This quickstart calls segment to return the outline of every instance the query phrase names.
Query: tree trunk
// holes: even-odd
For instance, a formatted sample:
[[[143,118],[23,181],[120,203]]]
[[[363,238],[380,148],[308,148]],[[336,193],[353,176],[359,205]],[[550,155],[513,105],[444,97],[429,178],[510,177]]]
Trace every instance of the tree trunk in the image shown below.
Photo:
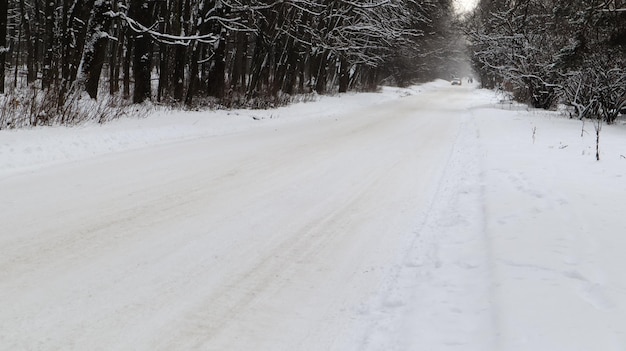
[[[207,92],[209,96],[213,96],[221,99],[224,95],[225,89],[225,68],[226,70],[225,57],[226,42],[223,33],[220,38],[216,49],[214,53],[214,64],[209,72],[207,84]]]
[[[232,90],[241,92],[244,88],[245,90],[246,82],[245,76],[246,72],[246,62],[247,50],[248,44],[247,33],[243,32],[240,32],[236,35],[235,52],[232,69],[231,71],[230,84]]]
[[[96,4],[88,27],[88,35],[89,39],[83,53],[82,66],[82,73],[85,78],[85,89],[91,98],[96,99],[97,97],[99,82],[103,65],[105,60],[105,56],[108,42],[108,34],[106,33],[109,29],[111,22],[111,17],[104,14],[112,10],[111,1],[103,1]]]
[[[33,49],[29,52],[31,56],[31,60],[33,68],[33,83],[37,80],[38,76],[38,72],[42,71],[42,51],[43,49],[40,43],[42,40],[42,31],[43,25],[45,21],[42,18],[42,12],[44,12],[40,10],[40,4],[37,0],[34,5],[34,9],[33,14],[34,18],[32,21],[32,38],[31,40]]]
[[[123,53],[124,41],[125,37],[124,30],[118,23],[113,23],[113,35],[116,35],[117,40],[111,40],[111,51],[109,66],[109,94],[112,95],[116,94],[119,90],[119,84],[120,62],[123,62]],[[113,11],[117,11],[117,4],[114,0],[113,5],[114,6]]]
[[[280,91],[283,91],[284,87],[284,83],[289,70],[289,60],[288,58],[290,53],[293,48],[293,45],[291,45],[291,38],[286,40],[286,41],[282,49],[275,53],[275,66],[272,84],[272,90],[271,92],[273,96],[277,96]]]
[[[185,66],[186,60],[186,49],[183,45],[178,45],[175,50],[174,71],[173,75],[174,95],[174,100],[177,102],[181,102],[184,97]]]
[[[42,82],[42,89],[48,89],[52,82],[54,73],[53,70],[54,42],[55,35],[54,26],[54,10],[56,6],[56,1],[47,1],[44,9],[45,23],[45,34],[43,43],[44,49],[43,71]]]
[[[226,66],[226,30],[219,22],[215,21],[211,26],[211,33],[212,33],[219,37],[217,44],[215,48],[213,58],[214,56],[213,64],[209,71],[207,83],[207,92],[209,96],[213,96],[218,98],[222,98],[225,92]],[[225,17],[226,13],[226,8],[218,0],[213,5],[215,10],[214,12],[216,16]]]
[[[62,52],[61,60],[62,78],[58,99],[59,108],[65,104],[66,95],[70,93],[72,85],[76,79],[79,71],[79,67],[82,61],[83,52],[87,33],[87,25],[95,0],[73,0],[70,5],[69,1],[64,1],[64,6],[67,6],[67,13],[64,11],[63,21]]]
[[[185,100],[185,104],[190,107],[193,101],[193,98],[196,92],[198,83],[198,67],[199,53],[201,49],[199,43],[194,43],[193,48],[189,64],[190,66],[190,70],[189,85],[187,90],[187,94]]]
[[[287,72],[286,70],[284,81],[282,85],[282,89],[285,93],[291,95],[295,93],[296,83],[301,65],[301,60],[304,60],[300,53],[301,49],[301,45],[297,42],[290,40],[291,42],[287,56]]]
[[[27,83],[29,84],[35,81],[37,72],[34,63],[35,59],[36,59],[33,41],[30,16],[25,7],[25,0],[20,0],[20,8],[22,25],[24,30],[24,39],[26,46],[26,55],[27,77]],[[36,46],[36,40],[35,43]]]
[[[327,76],[327,58],[328,54],[327,51],[323,51],[318,58],[318,64],[316,68],[316,82],[315,91],[319,94],[323,94],[326,92]]]
[[[255,97],[259,92],[260,87],[259,87],[263,70],[267,60],[267,54],[263,46],[263,33],[257,33],[254,48],[254,52],[252,58],[250,70],[250,74],[247,91],[247,98],[249,99]]]
[[[152,52],[152,41],[149,35],[144,33],[135,34],[134,43],[133,70],[134,83],[133,98],[133,103],[140,103],[151,99],[151,74]],[[148,0],[133,0],[130,5],[129,12],[130,16],[146,27],[150,27],[152,23],[152,2]]]
[[[22,30],[21,26],[18,31],[17,42],[16,48],[15,51],[15,57],[14,78],[14,85],[13,83],[14,88],[16,88],[18,84],[18,70],[20,63],[19,58],[20,60],[21,52]]]
[[[168,46],[164,43],[158,43],[158,78],[157,95],[156,100],[161,103],[169,94],[169,78],[171,75],[169,67],[169,61],[168,54],[169,50]]]
[[[174,90],[174,100],[177,102],[182,102],[184,98],[185,68],[187,57],[187,48],[181,45],[177,45],[175,51],[173,80]],[[176,16],[174,23],[177,23],[177,27],[174,28],[174,32],[178,34],[182,34],[187,32],[191,15],[190,10],[191,5],[189,0],[179,0],[177,12],[178,14],[182,14],[182,16]]]
[[[159,75],[157,91],[157,101],[160,102],[169,97],[171,97],[171,76],[172,76],[170,68],[171,64],[170,57],[171,50],[170,46],[160,41],[158,44],[159,71]],[[162,20],[159,29],[161,33],[170,33],[172,25],[169,16],[170,8],[169,10],[167,1],[158,3],[158,10],[159,16]]]
[[[6,40],[7,30],[8,8],[8,1],[5,0],[0,2],[0,93],[4,93],[5,69],[5,64],[7,48],[7,44]]]
[[[130,99],[130,70],[132,58],[133,45],[133,41],[131,40],[131,36],[130,31],[127,30],[125,35],[126,37],[126,49],[124,57],[123,68],[123,95],[124,99]]]
[[[349,85],[350,77],[348,67],[348,62],[347,60],[343,55],[340,59],[340,63],[339,84],[339,93],[343,93],[347,92]]]

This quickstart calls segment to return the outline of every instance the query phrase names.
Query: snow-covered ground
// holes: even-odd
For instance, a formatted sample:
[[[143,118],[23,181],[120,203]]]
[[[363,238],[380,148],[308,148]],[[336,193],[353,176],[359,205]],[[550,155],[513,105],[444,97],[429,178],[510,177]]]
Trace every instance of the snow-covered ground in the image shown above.
[[[626,350],[626,254],[626,221],[620,205],[626,195],[626,128],[622,125],[602,126],[600,162],[595,161],[595,132],[593,125],[512,104],[500,104],[494,93],[439,81],[406,89],[385,88],[381,93],[349,94],[267,111],[159,112],[145,118],[121,120],[104,124],[0,132],[0,350],[516,350],[551,351]]]

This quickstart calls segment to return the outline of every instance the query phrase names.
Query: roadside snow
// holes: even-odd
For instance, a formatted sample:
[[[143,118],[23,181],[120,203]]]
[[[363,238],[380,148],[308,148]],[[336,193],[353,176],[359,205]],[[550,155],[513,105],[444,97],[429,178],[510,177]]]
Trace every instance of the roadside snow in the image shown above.
[[[384,88],[381,93],[347,94],[265,111],[158,112],[147,118],[125,119],[102,125],[0,131],[0,313],[0,350],[18,349],[111,350],[205,349],[210,350],[374,350],[553,351],[626,350],[626,221],[621,207],[626,191],[626,127],[622,124],[602,127],[599,162],[595,160],[594,125],[516,104],[504,104],[491,92],[439,81],[407,89]]]
[[[480,132],[485,171],[485,199],[488,234],[492,248],[494,263],[495,301],[498,313],[499,350],[626,350],[626,254],[626,220],[623,213],[623,201],[626,194],[626,130],[623,124],[602,127],[600,144],[601,160],[595,161],[595,131],[592,123],[582,123],[551,112],[527,110],[518,106],[479,106],[472,111]],[[478,92],[486,101],[490,93]]]
[[[33,170],[39,167],[84,159],[98,155],[142,148],[154,145],[235,133],[259,127],[270,128],[276,125],[298,122],[304,118],[311,119],[334,119],[364,106],[377,105],[391,100],[429,90],[447,83],[442,81],[421,87],[402,88],[384,87],[380,93],[350,93],[333,96],[318,96],[316,102],[305,102],[270,110],[225,110],[190,112],[175,111],[164,109],[151,112],[147,118],[123,118],[102,125],[91,123],[69,128],[63,127],[40,127],[16,130],[0,130],[0,176],[22,171]],[[136,114],[146,116],[145,107],[139,106]]]

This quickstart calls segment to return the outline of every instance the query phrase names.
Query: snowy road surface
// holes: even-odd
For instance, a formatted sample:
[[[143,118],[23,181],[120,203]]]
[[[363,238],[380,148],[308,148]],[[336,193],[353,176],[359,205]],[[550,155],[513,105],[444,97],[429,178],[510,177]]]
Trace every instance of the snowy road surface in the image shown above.
[[[575,205],[577,196],[593,202],[609,195],[577,188],[574,174],[584,167],[564,170],[547,157],[535,173],[525,167],[535,156],[516,152],[519,144],[540,155],[570,151],[565,148],[554,148],[555,140],[530,138],[532,125],[548,133],[541,122],[494,108],[491,94],[438,82],[411,96],[298,118],[251,120],[254,126],[155,142],[44,165],[18,168],[19,156],[32,157],[32,147],[16,147],[19,138],[42,132],[64,138],[59,130],[49,129],[0,134],[0,155],[9,166],[0,171],[0,350],[421,350],[590,350],[588,346],[599,345],[598,350],[625,350],[624,306],[626,286],[616,266],[624,261],[617,251],[603,252],[602,248],[615,246],[623,223],[617,213],[594,209],[608,218],[598,241],[584,229],[594,226],[594,216],[585,221],[565,214],[594,210]],[[120,136],[104,126],[69,131],[94,133],[94,141]],[[621,169],[593,170],[600,179],[618,179]],[[16,141],[2,149],[2,137]],[[313,102],[304,108],[314,109],[325,105]],[[586,161],[577,149],[572,155]],[[571,318],[590,318],[572,324]],[[555,186],[564,177],[566,185]]]
[[[3,324],[2,343],[18,348],[99,349],[323,350],[342,350],[358,342],[372,302],[389,281],[423,222],[462,125],[468,104],[466,90],[449,89],[358,110],[336,118],[275,126],[271,124],[245,132],[176,143],[98,157],[83,162],[58,166],[2,180],[3,195],[0,273]]]

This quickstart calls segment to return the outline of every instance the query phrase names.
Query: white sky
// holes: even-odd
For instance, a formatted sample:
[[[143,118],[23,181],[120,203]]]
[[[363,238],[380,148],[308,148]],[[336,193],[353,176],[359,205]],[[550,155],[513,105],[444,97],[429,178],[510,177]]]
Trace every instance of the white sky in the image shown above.
[[[456,8],[458,12],[465,12],[469,11],[475,7],[478,1],[479,0],[455,0],[455,8]]]

